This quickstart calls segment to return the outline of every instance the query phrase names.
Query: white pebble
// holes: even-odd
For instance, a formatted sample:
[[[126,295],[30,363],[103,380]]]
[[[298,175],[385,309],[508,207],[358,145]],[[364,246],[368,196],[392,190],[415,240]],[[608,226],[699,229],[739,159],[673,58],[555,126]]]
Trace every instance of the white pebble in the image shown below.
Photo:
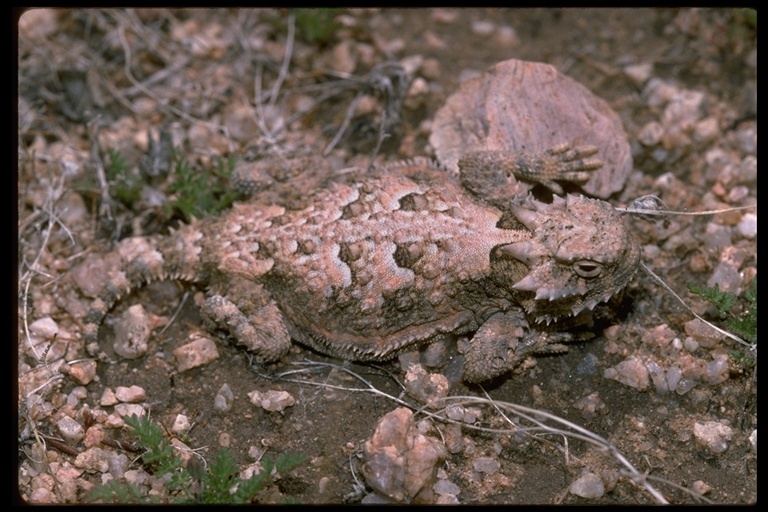
[[[711,490],[711,487],[702,480],[696,480],[691,487],[693,491],[700,495],[708,494]]]
[[[172,432],[178,435],[189,431],[191,427],[191,424],[188,417],[182,414],[178,414],[175,419],[171,429]]]
[[[706,369],[707,379],[711,385],[719,384],[727,380],[729,375],[728,362],[726,358],[719,358],[706,364]]]
[[[703,92],[690,90],[684,90],[673,97],[665,109],[662,115],[663,124],[666,126],[672,126],[682,122],[696,122],[700,117],[705,96]]]
[[[592,473],[585,473],[572,483],[569,490],[573,494],[585,498],[599,498],[603,496],[605,492],[605,487],[603,481],[599,476]]]
[[[248,396],[252,404],[259,406],[268,411],[278,412],[282,411],[288,407],[295,405],[295,400],[291,394],[285,391],[271,390],[265,392],[255,391],[248,393]]]
[[[498,471],[500,464],[496,458],[490,457],[479,457],[473,461],[473,468],[477,471],[481,473],[492,474]]]
[[[667,381],[664,369],[655,362],[651,361],[645,365],[650,375],[652,381],[658,393],[667,393],[669,390]]]
[[[746,213],[739,222],[736,227],[737,232],[743,237],[748,239],[752,239],[756,237],[757,231],[757,215],[753,213]]]
[[[121,315],[115,326],[114,351],[120,356],[129,359],[135,359],[144,355],[148,349],[148,341],[151,330],[151,320],[145,309],[139,304],[130,307]]]
[[[67,416],[63,416],[57,423],[57,427],[62,436],[67,440],[73,443],[77,443],[85,436],[85,432],[82,426],[75,420]]]
[[[668,389],[671,391],[676,391],[677,387],[682,375],[680,368],[674,366],[667,369],[667,379]]]
[[[684,395],[685,394],[696,386],[696,381],[692,379],[688,378],[681,378],[677,384],[676,392],[680,395]]]
[[[32,335],[47,339],[52,339],[59,333],[59,328],[56,322],[51,317],[45,317],[35,321],[29,325],[29,330]]]
[[[144,389],[138,386],[134,385],[129,387],[119,386],[116,388],[114,393],[116,398],[121,402],[132,403],[136,403],[144,401],[146,398],[146,393]]]
[[[640,85],[646,82],[651,76],[653,72],[653,63],[642,63],[640,64],[629,65],[624,68],[625,75],[637,84]]]
[[[460,493],[460,489],[457,485],[452,482],[448,480],[441,479],[436,482],[433,487],[434,492],[439,495],[449,495],[456,496]]]
[[[471,27],[473,32],[479,35],[490,35],[495,30],[496,26],[494,22],[485,20],[478,20],[473,22]]]
[[[733,429],[729,426],[716,421],[707,421],[702,423],[696,422],[693,428],[693,433],[696,440],[700,445],[706,448],[712,453],[717,454],[724,452],[728,447],[728,442],[732,439],[733,433]]]
[[[647,105],[652,108],[661,106],[668,102],[671,98],[677,94],[679,90],[676,86],[661,79],[657,78],[651,78],[647,83],[643,91],[642,95]]]
[[[121,417],[125,417],[136,416],[140,418],[144,416],[146,412],[142,406],[138,404],[132,404],[122,403],[116,405],[114,409]]]

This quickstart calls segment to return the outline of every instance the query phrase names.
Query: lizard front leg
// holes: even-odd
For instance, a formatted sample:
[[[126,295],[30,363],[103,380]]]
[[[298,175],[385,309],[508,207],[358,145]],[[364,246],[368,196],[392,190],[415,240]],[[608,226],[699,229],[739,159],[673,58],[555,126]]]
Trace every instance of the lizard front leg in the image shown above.
[[[492,315],[476,332],[465,355],[464,380],[468,382],[480,382],[494,378],[518,367],[529,357],[537,354],[558,353],[567,352],[568,348],[564,343],[591,338],[591,333],[550,332],[531,329],[521,309]]]
[[[541,153],[505,150],[491,151],[473,151],[466,154],[459,160],[460,178],[463,186],[477,196],[494,204],[514,196],[509,178],[513,176],[520,180],[542,184],[557,194],[563,194],[563,188],[557,181],[570,182],[580,184],[585,182],[591,177],[591,172],[602,167],[603,163],[599,158],[593,157],[599,149],[594,146],[583,146],[572,148],[567,144],[563,144]]]

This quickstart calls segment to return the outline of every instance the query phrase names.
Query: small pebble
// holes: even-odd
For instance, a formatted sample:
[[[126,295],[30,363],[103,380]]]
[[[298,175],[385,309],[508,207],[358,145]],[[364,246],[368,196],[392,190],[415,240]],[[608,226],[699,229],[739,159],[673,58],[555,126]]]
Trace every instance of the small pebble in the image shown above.
[[[679,380],[676,387],[676,392],[680,395],[684,395],[696,386],[697,382],[693,379],[684,377]]]
[[[448,348],[445,342],[435,342],[428,345],[420,354],[420,362],[428,368],[436,368],[444,366],[448,359]]]
[[[100,399],[100,405],[107,407],[108,406],[113,406],[119,402],[114,392],[111,388],[105,388],[102,395]]]
[[[177,368],[180,373],[206,364],[218,358],[219,356],[215,342],[208,338],[200,338],[175,349],[173,353],[177,363]]]
[[[452,404],[446,408],[445,412],[446,418],[456,421],[462,421],[464,414],[464,408],[457,404]]]
[[[230,410],[232,406],[234,397],[231,389],[226,382],[219,389],[214,399],[214,409],[220,412],[226,412]]]
[[[719,250],[732,244],[731,236],[731,230],[729,227],[713,222],[709,222],[706,226],[704,241],[705,246],[708,250],[715,251]]]
[[[634,356],[630,356],[625,360],[615,366],[604,371],[604,377],[610,379],[614,380],[631,387],[641,390],[647,389],[650,383],[648,371],[641,361]]]
[[[93,381],[96,377],[97,363],[93,360],[81,360],[71,364],[67,370],[71,378],[80,385],[86,385]]]
[[[702,120],[696,124],[694,131],[694,139],[699,142],[710,142],[720,137],[720,132],[718,120],[713,117],[709,117]]]
[[[173,424],[171,430],[174,434],[179,435],[189,431],[191,427],[191,423],[186,415],[178,414],[175,419]]]
[[[646,104],[651,108],[663,106],[665,104],[678,93],[679,89],[674,85],[659,78],[654,77],[647,82],[642,94]]]
[[[450,481],[441,479],[436,482],[433,487],[434,492],[439,495],[449,495],[456,496],[460,493],[460,489],[457,485]]]
[[[580,497],[593,499],[602,497],[605,493],[605,486],[603,481],[599,476],[592,473],[584,473],[572,483],[569,489],[571,493]]]
[[[598,357],[591,353],[585,354],[585,356],[577,366],[575,371],[580,375],[593,375],[597,374],[597,369]]]
[[[102,473],[109,471],[109,460],[108,453],[98,447],[92,447],[78,454],[74,462],[75,467],[84,469],[88,471],[94,471]]]
[[[687,90],[683,90],[673,96],[662,114],[662,123],[666,126],[677,125],[683,122],[695,122],[700,118],[702,111],[702,107],[705,97],[704,93],[700,91]]]
[[[498,28],[494,37],[494,42],[501,46],[505,46],[514,47],[519,46],[521,42],[519,36],[517,32],[513,27],[509,26],[502,26]]]
[[[179,456],[184,464],[187,464],[189,460],[191,460],[193,456],[193,452],[190,447],[178,438],[171,438],[170,443],[175,449],[175,451]]]
[[[718,285],[720,290],[726,292],[737,293],[741,285],[742,278],[739,269],[730,262],[726,261],[720,261],[715,268],[707,282],[707,287],[712,288],[716,285]]]
[[[456,454],[462,452],[464,448],[462,431],[460,426],[456,424],[450,423],[445,425],[443,433],[444,442],[449,453]]]
[[[642,63],[640,64],[627,65],[624,69],[624,74],[638,85],[644,84],[651,76],[653,72],[653,63]]]
[[[611,492],[615,489],[616,485],[619,481],[620,475],[619,471],[611,469],[607,469],[602,471],[600,476],[604,483],[606,492]]]
[[[127,455],[122,453],[118,454],[112,453],[108,455],[108,461],[109,473],[112,477],[117,478],[122,478],[125,472],[129,466],[129,461]]]
[[[699,495],[705,495],[711,491],[711,487],[702,480],[697,480],[692,484],[691,489]]]
[[[430,503],[434,502],[434,494],[432,488],[435,482],[438,463],[447,457],[445,446],[435,439],[419,433],[414,424],[412,411],[401,406],[380,419],[371,438],[364,443],[361,471],[368,485],[378,492],[398,502],[415,502]]]
[[[477,457],[473,462],[473,468],[477,471],[481,473],[492,474],[498,471],[500,467],[500,463],[496,458],[490,457]]]
[[[717,343],[723,339],[724,335],[705,322],[697,318],[688,321],[684,324],[684,328],[687,335],[693,338],[702,346],[705,348],[713,348]]]
[[[496,27],[495,23],[491,21],[485,20],[477,20],[472,23],[471,27],[473,32],[478,35],[486,36],[492,34]]]
[[[64,415],[57,423],[57,427],[62,436],[68,441],[73,444],[77,444],[85,436],[85,432],[81,424],[74,419]]]
[[[655,121],[651,121],[644,126],[639,132],[638,137],[639,142],[648,147],[657,145],[661,140],[664,134],[664,129],[660,122]]]
[[[75,398],[78,400],[82,400],[86,398],[87,398],[88,394],[87,388],[83,386],[78,386],[74,388],[73,388],[70,394],[70,396]]]
[[[574,405],[579,410],[586,415],[594,415],[596,412],[605,408],[605,404],[601,399],[598,392],[594,392],[577,401]]]
[[[44,317],[46,318],[41,318],[29,324],[29,331],[32,335],[48,339],[53,339],[59,332],[58,324],[50,317]]]
[[[144,416],[146,412],[143,406],[136,404],[130,404],[123,403],[115,405],[114,409],[121,417],[125,417],[136,416],[140,418]]]
[[[650,361],[645,364],[655,388],[658,393],[663,394],[669,391],[668,383],[664,369],[655,362],[654,361]]]
[[[670,391],[676,391],[679,382],[682,376],[682,372],[680,368],[676,366],[673,366],[667,369],[667,386]]]
[[[476,407],[468,407],[464,409],[464,415],[462,421],[468,424],[473,424],[482,418],[482,410]]]
[[[740,236],[747,239],[755,239],[757,232],[757,215],[753,213],[746,213],[739,222],[736,227],[736,229]]]
[[[693,429],[693,434],[698,444],[704,447],[714,454],[718,454],[724,452],[728,447],[728,442],[732,439],[733,433],[733,429],[729,426],[716,421],[708,421],[704,422],[695,422]]]
[[[136,385],[134,385],[129,387],[119,386],[115,389],[115,396],[119,401],[127,403],[136,403],[144,401],[146,398],[146,393],[144,389]]]
[[[265,392],[255,391],[248,393],[248,396],[252,404],[259,406],[268,411],[277,412],[283,411],[288,407],[295,405],[295,400],[291,394],[285,391],[274,390],[270,390]]]
[[[82,441],[84,446],[88,448],[95,446],[100,446],[104,440],[106,436],[103,426],[100,424],[96,424],[89,427],[86,431],[85,436]]]
[[[404,385],[407,392],[418,400],[430,406],[440,407],[443,399],[447,396],[450,389],[450,384],[445,376],[439,373],[430,373],[420,364],[410,364],[404,378]]]
[[[142,305],[138,304],[130,307],[121,315],[115,326],[114,351],[120,356],[127,359],[136,359],[146,354],[148,347],[148,341],[151,330],[151,319]]]
[[[719,358],[706,364],[706,369],[707,379],[710,385],[715,385],[724,382],[729,378],[729,366],[727,357]]]

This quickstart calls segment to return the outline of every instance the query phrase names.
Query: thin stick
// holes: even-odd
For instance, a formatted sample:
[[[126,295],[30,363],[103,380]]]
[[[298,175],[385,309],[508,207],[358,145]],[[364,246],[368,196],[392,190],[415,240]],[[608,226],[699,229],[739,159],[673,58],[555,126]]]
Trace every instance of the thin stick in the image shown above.
[[[616,211],[623,213],[629,213],[645,215],[652,215],[661,216],[670,215],[693,216],[698,216],[711,215],[726,212],[743,210],[757,207],[757,204],[744,206],[732,207],[715,210],[711,210],[696,212],[673,211],[669,210],[655,210],[631,208],[616,208]]]
[[[756,352],[756,344],[751,344],[736,335],[722,329],[703,318],[691,309],[680,296],[676,293],[656,274],[641,261],[641,267],[653,278],[667,291],[673,296],[693,315],[698,319],[705,323],[720,333],[734,340],[748,348],[752,353]]]

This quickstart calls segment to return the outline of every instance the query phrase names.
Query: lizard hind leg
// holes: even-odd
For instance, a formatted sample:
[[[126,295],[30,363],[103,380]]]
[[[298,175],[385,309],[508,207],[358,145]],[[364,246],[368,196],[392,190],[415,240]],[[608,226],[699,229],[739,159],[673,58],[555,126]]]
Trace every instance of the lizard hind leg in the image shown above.
[[[254,354],[259,362],[270,362],[278,360],[287,353],[291,345],[290,338],[281,313],[273,299],[267,299],[263,305],[253,307],[249,305],[239,306],[228,297],[215,294],[207,298],[203,306],[203,312],[215,325],[228,331],[236,340]]]

